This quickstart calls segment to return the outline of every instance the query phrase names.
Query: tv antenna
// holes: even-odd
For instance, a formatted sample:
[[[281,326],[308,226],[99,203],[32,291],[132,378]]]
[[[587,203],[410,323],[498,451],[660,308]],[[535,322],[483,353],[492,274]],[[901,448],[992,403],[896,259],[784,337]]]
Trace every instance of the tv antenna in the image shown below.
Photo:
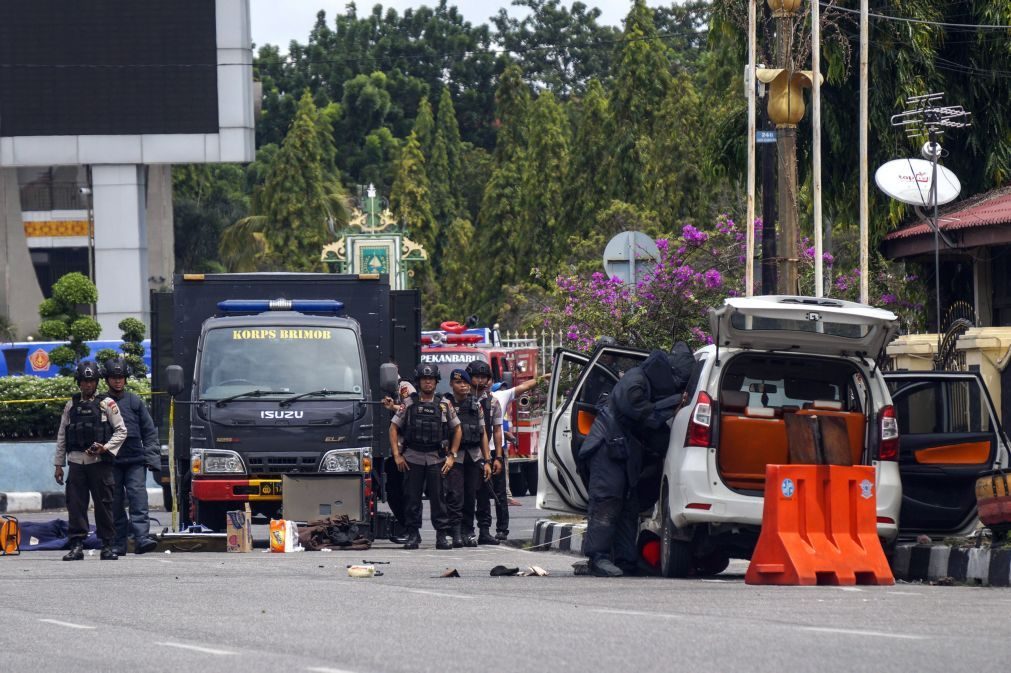
[[[940,295],[939,240],[941,233],[939,229],[938,217],[937,174],[938,159],[948,154],[940,144],[939,139],[948,129],[957,129],[971,126],[970,115],[961,105],[949,106],[942,104],[944,93],[940,92],[906,98],[906,111],[891,116],[891,126],[905,129],[908,138],[924,138],[925,142],[921,149],[922,156],[930,162],[932,175],[928,199],[926,205],[933,207],[930,223],[934,233],[935,245],[935,293],[938,348],[934,366],[939,367],[941,344],[941,302]]]

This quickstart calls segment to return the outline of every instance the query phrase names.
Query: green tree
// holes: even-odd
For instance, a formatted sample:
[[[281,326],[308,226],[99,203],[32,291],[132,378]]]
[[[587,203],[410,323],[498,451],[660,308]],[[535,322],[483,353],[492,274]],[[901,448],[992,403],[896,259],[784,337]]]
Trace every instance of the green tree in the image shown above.
[[[463,218],[457,218],[446,227],[446,250],[442,259],[439,290],[437,301],[425,308],[426,323],[436,325],[447,320],[462,321],[464,316],[469,315],[473,302],[473,284],[467,281],[472,271],[475,256],[474,243],[474,228],[471,222]]]
[[[422,152],[426,158],[431,156],[432,147],[435,139],[435,122],[432,109],[427,96],[421,99],[412,129],[415,134]]]
[[[559,0],[514,0],[513,6],[529,9],[522,19],[512,16],[504,7],[491,19],[496,28],[496,42],[510,52],[518,55],[520,65],[529,80],[550,90],[561,97],[580,93],[591,79],[607,77],[612,65],[613,52],[605,47],[617,39],[620,31],[616,27],[599,25],[600,10],[580,2],[573,2],[570,9],[562,5]]]
[[[447,160],[450,179],[455,181],[460,172],[460,163],[462,147],[462,143],[457,119],[452,97],[448,88],[443,87],[438,106],[436,121],[437,133],[442,133],[446,147]]]
[[[645,161],[643,168],[643,206],[656,213],[664,227],[673,231],[675,223],[682,219],[700,220],[706,214],[707,196],[703,175],[704,147],[699,141],[705,127],[701,102],[687,74],[667,95],[655,124],[651,139],[642,150]]]
[[[529,91],[518,66],[512,64],[502,73],[496,93],[496,112],[498,127],[498,136],[493,156],[493,171],[484,191],[479,217],[478,245],[482,255],[475,257],[473,276],[485,279],[475,291],[474,304],[481,317],[491,322],[497,314],[505,288],[514,284],[521,269],[530,269],[533,260],[526,259],[518,264],[510,232],[524,230],[523,185],[523,169],[526,139],[527,109],[529,105]]]
[[[571,148],[570,168],[566,176],[565,189],[565,210],[566,228],[575,233],[588,233],[597,214],[608,202],[612,189],[607,169],[610,152],[608,101],[604,89],[598,80],[592,79],[587,87],[585,97],[580,101],[575,133]]]
[[[528,145],[523,166],[523,228],[511,230],[513,251],[516,256],[516,266],[521,278],[532,266],[544,267],[549,273],[554,271],[557,251],[570,232],[562,225],[564,209],[563,189],[569,168],[569,127],[565,114],[550,91],[543,91],[533,103],[529,120]]]
[[[98,297],[97,289],[90,279],[78,272],[73,272],[63,276],[53,285],[51,297],[43,301],[38,308],[42,321],[39,328],[39,334],[45,338],[55,341],[68,341],[66,345],[55,348],[50,353],[51,362],[60,367],[60,374],[70,375],[75,365],[89,355],[90,349],[85,341],[98,339],[101,332],[101,325],[93,318],[83,315],[78,311],[79,307],[97,303]]]
[[[328,176],[324,165],[326,145],[319,137],[329,129],[319,123],[319,112],[307,91],[299,101],[299,109],[289,131],[266,173],[263,185],[254,190],[252,214],[227,227],[223,233],[220,246],[223,260],[234,270],[289,270],[306,271],[318,268],[320,251],[328,237],[328,226],[341,227],[347,220],[346,198],[340,182]]]
[[[396,218],[406,226],[411,239],[423,246],[431,258],[438,233],[438,227],[431,210],[431,197],[425,162],[416,134],[412,132],[402,149],[396,175],[390,195],[390,208]]]
[[[175,268],[181,272],[222,272],[226,268],[220,263],[219,246],[221,233],[230,224],[246,216],[249,208],[249,198],[246,192],[246,173],[241,166],[233,164],[191,164],[173,166],[173,208],[175,239]]]
[[[135,318],[126,318],[119,322],[118,327],[122,332],[122,343],[120,347],[121,353],[113,349],[100,349],[95,357],[99,363],[103,364],[109,360],[121,357],[128,363],[132,377],[146,380],[147,368],[143,360],[144,350],[143,342],[146,332],[146,327],[143,322]]]
[[[609,135],[612,140],[611,177],[615,185],[615,194],[633,203],[642,203],[647,197],[643,175],[643,168],[647,161],[645,152],[652,141],[655,123],[672,84],[671,69],[664,44],[660,40],[653,22],[652,13],[643,0],[635,0],[626,20],[611,92],[610,106],[612,123]]]

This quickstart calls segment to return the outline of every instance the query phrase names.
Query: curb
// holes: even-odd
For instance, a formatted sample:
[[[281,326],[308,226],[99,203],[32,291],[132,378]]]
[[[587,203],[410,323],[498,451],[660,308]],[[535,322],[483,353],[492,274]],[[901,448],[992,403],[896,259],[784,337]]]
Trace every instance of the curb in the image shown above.
[[[58,510],[66,508],[66,498],[65,491],[53,491],[51,492],[0,492],[0,513],[34,513],[49,510]],[[147,488],[149,506],[150,510],[163,509],[163,492],[161,488]]]
[[[946,579],[971,585],[1005,587],[1011,586],[1011,549],[969,548],[956,548],[940,545],[905,544],[896,546],[891,562],[893,574],[897,580],[912,581],[936,581]]]
[[[922,581],[945,581],[976,586],[1011,587],[1011,548],[994,549],[986,548],[955,548],[944,545],[929,545],[909,543],[897,545],[890,560],[891,568],[895,579],[909,582]],[[535,521],[531,551],[554,551],[580,555],[586,524],[564,524],[548,519]]]
[[[578,555],[581,555],[582,543],[586,528],[586,523],[572,524],[573,523],[564,524],[548,519],[542,519],[535,521],[531,551],[556,551]]]

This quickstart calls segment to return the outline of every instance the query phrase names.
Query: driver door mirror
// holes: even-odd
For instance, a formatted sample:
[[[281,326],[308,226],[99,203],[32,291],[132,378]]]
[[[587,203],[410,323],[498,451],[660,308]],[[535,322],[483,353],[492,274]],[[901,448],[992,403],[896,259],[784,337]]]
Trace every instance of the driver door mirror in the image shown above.
[[[184,372],[182,367],[178,365],[168,365],[165,370],[166,391],[171,397],[175,397],[184,391]]]
[[[398,398],[399,378],[399,374],[397,366],[392,363],[385,363],[380,366],[380,389],[383,394],[388,395],[396,399]]]

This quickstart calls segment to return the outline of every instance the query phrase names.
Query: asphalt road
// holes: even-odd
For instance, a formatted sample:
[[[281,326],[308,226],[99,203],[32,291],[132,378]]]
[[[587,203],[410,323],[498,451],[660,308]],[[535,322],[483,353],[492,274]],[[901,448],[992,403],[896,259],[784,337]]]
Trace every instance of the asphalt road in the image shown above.
[[[110,564],[93,556],[75,564],[59,561],[62,552],[35,552],[0,560],[0,671],[316,671],[370,672],[541,671],[839,671],[1005,671],[1011,650],[1007,629],[1011,592],[1001,589],[912,585],[885,587],[751,587],[743,584],[743,562],[714,580],[606,579],[572,576],[572,556],[502,546],[436,552],[429,537],[424,548],[410,553],[384,541],[368,552],[130,555]],[[537,564],[551,573],[546,577],[489,577],[489,569],[498,564],[521,567]],[[366,560],[387,561],[382,578],[348,578],[345,565]],[[438,577],[447,568],[458,568],[460,578]],[[536,517],[532,505],[518,510]]]

